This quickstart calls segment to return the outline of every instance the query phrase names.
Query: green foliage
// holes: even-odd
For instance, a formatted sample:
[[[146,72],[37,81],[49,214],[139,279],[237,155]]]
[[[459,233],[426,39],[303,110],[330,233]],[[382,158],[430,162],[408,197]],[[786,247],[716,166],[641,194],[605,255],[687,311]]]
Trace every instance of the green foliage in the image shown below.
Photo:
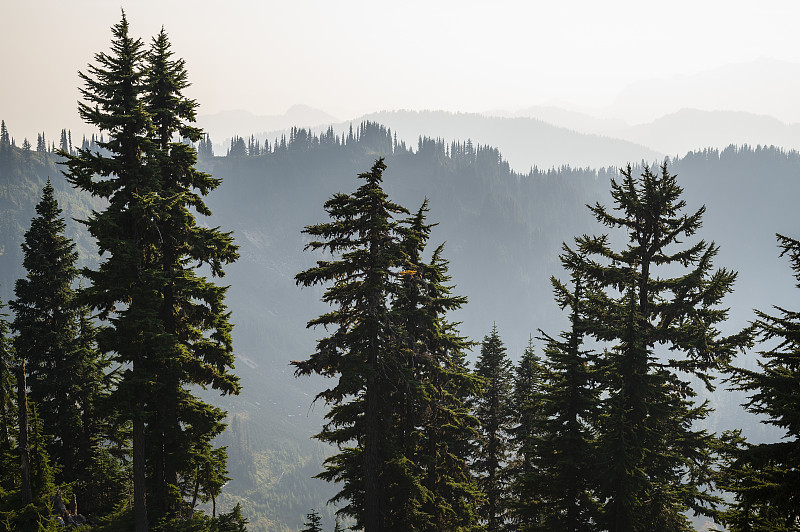
[[[62,528],[58,525],[58,521],[51,514],[51,507],[46,504],[40,504],[36,505],[32,503],[17,510],[8,512],[0,511],[0,530],[7,532],[55,532]],[[78,528],[77,531],[81,532],[83,528]]]
[[[337,518],[335,523],[334,532],[344,532],[344,530],[343,526],[338,518]]]
[[[474,373],[483,380],[483,389],[476,402],[475,415],[480,423],[476,456],[472,464],[472,468],[478,479],[478,485],[486,497],[479,509],[482,520],[489,530],[503,530],[506,525],[509,501],[508,482],[505,466],[511,456],[512,451],[510,437],[513,428],[512,379],[511,364],[506,354],[506,350],[495,325],[490,333],[484,339]]]
[[[306,514],[305,528],[300,532],[322,532],[321,519],[317,511],[312,509],[310,513]]]
[[[629,245],[619,252],[613,250],[607,236],[576,238],[577,254],[585,259],[564,263],[568,270],[593,288],[584,302],[588,334],[609,345],[603,365],[604,402],[598,422],[598,463],[603,467],[597,490],[603,508],[602,525],[612,531],[669,530],[688,530],[687,510],[711,516],[718,499],[709,493],[712,436],[695,426],[708,415],[708,406],[694,404],[695,391],[679,374],[691,374],[710,386],[710,371],[724,366],[736,351],[750,340],[747,332],[722,338],[716,327],[727,318],[727,311],[716,306],[731,289],[737,274],[725,269],[712,271],[712,262],[719,249],[702,241],[683,249],[673,249],[698,231],[705,208],[683,215],[686,204],[674,175],[669,173],[665,162],[659,175],[646,167],[639,178],[634,177],[631,168],[622,171],[622,182],[612,181],[611,191],[616,213],[598,204],[590,208],[600,224],[625,231]],[[669,358],[657,359],[656,346],[669,348]],[[659,272],[669,272],[673,277],[661,277]]]
[[[233,479],[216,503],[226,509],[239,500],[253,527],[263,531],[300,529],[303,513],[331,496],[333,487],[310,477],[329,450],[318,442],[304,441],[321,408],[310,412],[303,394],[320,381],[309,380],[309,386],[284,378],[285,354],[310,352],[304,335],[290,325],[304,322],[313,311],[285,281],[285,272],[306,268],[295,229],[317,218],[318,206],[331,190],[342,190],[359,169],[367,168],[388,139],[369,132],[343,147],[317,143],[301,134],[291,150],[237,160],[220,157],[204,162],[214,175],[224,177],[226,185],[213,195],[214,225],[249,228],[255,236],[242,251],[245,259],[237,263],[228,299],[237,319],[237,353],[250,358],[245,378],[260,387],[248,386],[247,401],[225,406],[246,418],[251,442],[241,469],[256,480],[252,487],[240,491],[239,474],[229,473]],[[527,331],[532,324],[558,331],[558,314],[543,304],[551,290],[547,279],[557,265],[556,253],[561,241],[592,229],[583,221],[583,203],[595,203],[610,171],[564,168],[514,175],[491,161],[490,150],[474,145],[471,156],[428,138],[421,154],[399,149],[385,158],[393,173],[391,196],[402,204],[417,205],[423,193],[430,196],[441,224],[436,231],[447,241],[453,274],[473,304],[456,314],[474,338],[491,314],[510,331]],[[682,176],[688,203],[708,202],[702,230],[723,244],[719,259],[740,269],[738,288],[728,301],[732,316],[749,314],[751,307],[768,308],[776,289],[762,279],[775,277],[778,268],[759,258],[771,254],[773,229],[765,228],[795,214],[791,204],[797,182],[798,154],[771,148],[733,148],[695,153],[669,163]],[[48,175],[55,176],[53,155],[31,151],[27,166],[20,149],[9,145],[10,164],[0,171],[0,286],[7,300],[14,280],[22,276],[20,244]],[[710,426],[742,426],[761,440],[770,436],[755,416],[741,417],[736,398],[719,392],[709,397],[720,414],[706,420]],[[69,220],[87,218],[89,210],[105,208],[99,200],[75,192],[64,180],[54,180],[55,195]],[[68,222],[67,233],[81,249],[81,265],[96,261],[88,237]],[[752,197],[765,198],[774,208],[759,212],[758,220],[737,214],[750,212]],[[218,443],[227,446],[232,460],[239,460],[226,431]],[[333,527],[328,508],[322,510],[323,519]],[[509,342],[522,342],[518,333]],[[18,458],[10,462],[18,471]]]
[[[436,530],[466,530],[476,524],[476,504],[479,494],[474,478],[470,474],[468,464],[472,449],[469,443],[475,439],[478,421],[470,414],[468,400],[479,392],[477,378],[468,370],[464,361],[465,350],[473,344],[460,336],[455,324],[447,321],[447,313],[460,308],[467,302],[465,297],[452,295],[447,261],[442,256],[444,246],[440,245],[433,252],[429,263],[422,259],[433,225],[427,223],[428,204],[427,199],[415,214],[404,222],[402,244],[405,257],[392,307],[393,321],[397,324],[402,360],[402,381],[392,394],[395,399],[392,437],[402,451],[412,489],[404,495],[407,500],[399,506],[406,515],[393,521],[409,529]],[[408,500],[414,501],[413,510]]]
[[[0,490],[0,494],[13,489],[16,485],[19,468],[19,461],[17,453],[14,447],[13,437],[16,426],[16,404],[14,400],[15,390],[15,380],[12,372],[16,362],[12,344],[9,334],[9,325],[7,319],[7,314],[3,312],[5,306],[0,300]]]
[[[588,327],[583,302],[591,297],[579,274],[573,274],[571,289],[552,277],[556,300],[560,308],[569,309],[570,329],[555,338],[543,333],[546,361],[541,365],[527,350],[521,362],[517,385],[529,394],[521,397],[526,400],[519,408],[522,434],[520,452],[523,464],[528,464],[517,477],[514,492],[519,494],[517,514],[523,530],[546,530],[583,531],[597,530],[598,506],[594,489],[598,477],[595,447],[596,424],[600,399],[599,378],[596,354],[581,348]],[[566,266],[579,263],[582,259],[565,246],[561,261]]]
[[[541,466],[538,462],[538,441],[545,429],[544,403],[546,399],[543,392],[545,374],[542,362],[535,352],[531,338],[515,370],[511,405],[513,420],[513,425],[510,431],[510,439],[515,451],[515,455],[506,468],[509,479],[509,512],[513,525],[520,530],[536,530],[542,519],[540,508],[545,487],[542,475],[537,474]]]
[[[750,393],[745,408],[750,412],[763,416],[765,422],[780,428],[786,433],[780,442],[748,444],[735,434],[728,436],[727,463],[723,473],[722,487],[735,495],[735,502],[730,510],[724,514],[723,522],[733,531],[800,531],[800,471],[797,466],[800,459],[800,312],[775,306],[776,315],[756,310],[755,330],[762,342],[771,342],[775,346],[760,352],[763,362],[759,362],[759,371],[734,368],[732,378],[737,388]],[[800,282],[800,241],[778,234],[777,238],[783,255],[788,255],[795,278]]]
[[[333,501],[348,501],[339,513],[355,518],[357,528],[380,528],[389,509],[387,484],[395,479],[383,478],[389,464],[393,463],[395,450],[390,447],[389,435],[393,411],[388,396],[398,381],[399,360],[390,319],[389,299],[393,288],[392,277],[402,264],[403,255],[399,240],[398,223],[392,217],[409,211],[389,201],[381,186],[384,163],[378,159],[369,172],[358,175],[366,182],[353,195],[338,193],[324,204],[332,222],[305,227],[304,232],[321,240],[310,241],[306,248],[325,250],[340,256],[341,260],[318,260],[317,266],[296,275],[296,282],[305,286],[331,282],[322,299],[337,308],[309,322],[308,327],[321,325],[336,328],[335,333],[319,341],[316,352],[307,360],[294,362],[297,375],[319,374],[339,378],[335,385],[316,395],[332,406],[326,417],[328,421],[316,438],[340,446],[341,452],[326,460],[326,471],[319,475],[325,480],[341,482],[342,488]]]
[[[46,502],[56,491],[55,477],[60,468],[58,465],[53,465],[45,444],[44,428],[36,404],[32,403],[30,407],[29,443],[30,455],[31,487],[35,502]]]
[[[85,84],[79,110],[84,121],[109,133],[109,140],[98,143],[102,151],[79,149],[75,156],[64,152],[67,179],[77,187],[108,201],[107,207],[83,220],[105,258],[99,269],[84,271],[91,282],[81,296],[107,323],[96,335],[101,352],[114,353],[115,361],[124,368],[111,398],[121,417],[133,421],[134,504],[138,529],[146,528],[145,489],[152,518],[179,516],[185,507],[184,497],[217,496],[226,479],[224,450],[214,450],[211,441],[224,430],[224,412],[193,395],[192,386],[209,387],[223,394],[239,393],[238,379],[230,373],[233,363],[230,315],[224,303],[226,288],[217,286],[196,272],[198,267],[207,266],[213,276],[223,276],[223,267],[238,257],[231,234],[197,225],[193,211],[206,216],[212,214],[201,199],[221,182],[195,169],[196,153],[192,145],[174,141],[175,135],[197,142],[202,132],[193,126],[197,104],[181,94],[188,84],[183,60],[174,60],[166,33],[162,30],[147,52],[141,40],[131,38],[125,16],[112,30],[111,54],[99,53],[87,74],[80,74]]]
[[[36,208],[37,216],[33,218],[22,245],[24,256],[23,265],[27,273],[25,278],[17,280],[15,287],[16,299],[10,303],[15,312],[13,327],[18,333],[14,340],[17,356],[26,363],[27,381],[30,391],[29,398],[34,406],[39,424],[38,437],[46,448],[40,449],[54,462],[58,483],[81,481],[100,481],[86,476],[103,435],[98,433],[98,424],[94,417],[97,402],[104,389],[106,362],[99,357],[93,347],[93,332],[82,308],[76,303],[72,286],[77,275],[75,244],[64,235],[65,223],[49,180],[42,192],[42,197]]]
[[[476,490],[466,465],[467,456],[457,448],[473,435],[475,423],[458,395],[476,387],[463,367],[461,352],[468,344],[443,317],[447,311],[461,307],[465,299],[449,295],[447,263],[441,257],[441,246],[434,252],[430,264],[421,259],[431,228],[426,222],[427,203],[411,218],[398,222],[394,217],[409,212],[390,201],[381,186],[384,163],[380,158],[368,173],[359,174],[367,182],[352,195],[338,193],[324,204],[332,222],[306,227],[305,232],[322,240],[309,242],[307,248],[329,250],[338,260],[317,260],[317,266],[296,275],[297,284],[331,283],[322,299],[336,307],[308,324],[337,327],[332,335],[317,342],[317,351],[306,361],[294,361],[297,376],[315,373],[338,378],[337,384],[316,396],[332,405],[326,424],[316,438],[339,445],[340,452],[326,460],[326,470],[318,478],[340,481],[342,488],[332,501],[346,503],[337,513],[354,518],[356,529],[459,530],[474,523],[474,510],[469,500]]]
[[[233,366],[231,326],[224,302],[225,291],[195,273],[196,267],[207,264],[215,276],[224,276],[223,265],[234,261],[238,256],[231,234],[212,229],[198,227],[191,210],[207,216],[212,214],[201,199],[219,185],[221,181],[195,169],[196,153],[192,145],[175,141],[176,137],[197,142],[202,132],[193,125],[197,103],[181,94],[188,84],[184,61],[173,59],[167,36],[163,29],[154,39],[148,54],[143,92],[146,109],[152,120],[150,159],[155,161],[160,178],[160,187],[142,198],[143,206],[156,225],[159,235],[159,278],[155,282],[161,285],[160,319],[166,338],[160,340],[160,359],[166,368],[152,398],[157,422],[148,426],[147,438],[154,453],[150,457],[155,477],[167,479],[166,485],[154,487],[155,497],[162,499],[162,510],[172,515],[180,505],[180,501],[168,501],[175,493],[196,496],[200,490],[205,498],[219,495],[222,485],[229,479],[225,474],[225,449],[214,449],[211,441],[224,430],[224,412],[202,401],[185,388],[189,385],[209,386],[225,394],[239,392],[238,379],[226,371]]]
[[[216,517],[212,517],[200,512],[194,513],[187,517],[183,517],[163,518],[152,527],[153,532],[247,532],[247,520],[243,517],[240,505],[236,505],[229,513],[222,514]],[[112,532],[109,528],[108,532]]]

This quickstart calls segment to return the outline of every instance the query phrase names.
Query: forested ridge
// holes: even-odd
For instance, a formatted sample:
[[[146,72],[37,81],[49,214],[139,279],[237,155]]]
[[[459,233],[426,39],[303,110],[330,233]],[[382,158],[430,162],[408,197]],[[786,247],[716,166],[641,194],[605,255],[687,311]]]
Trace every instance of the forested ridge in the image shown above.
[[[68,515],[91,516],[91,530],[130,530],[136,520],[132,437],[140,410],[147,442],[159,443],[144,453],[149,521],[142,529],[235,530],[314,530],[353,527],[369,530],[694,530],[716,521],[732,530],[797,530],[795,393],[781,382],[796,382],[795,296],[798,216],[791,202],[800,186],[800,155],[771,147],[706,149],[678,159],[596,170],[568,168],[513,173],[498,149],[464,140],[422,137],[409,147],[378,122],[361,122],[343,134],[294,128],[287,139],[235,138],[225,156],[215,156],[209,139],[192,126],[192,104],[179,96],[186,75],[162,32],[141,52],[141,122],[126,117],[147,164],[122,169],[116,155],[128,147],[89,106],[82,112],[104,132],[73,147],[69,129],[62,130],[60,150],[43,138],[18,146],[3,121],[0,142],[1,299],[10,304],[4,324],[2,527],[37,530],[57,524],[47,505],[58,487]],[[136,249],[151,284],[131,279],[130,292],[119,291],[128,259]],[[37,274],[47,259],[64,269],[46,286]],[[94,320],[138,307],[145,321]],[[139,226],[134,248],[108,226]],[[162,319],[165,336],[126,336]],[[115,45],[136,47],[123,21],[115,30]],[[224,289],[203,284],[225,265]],[[158,84],[158,68],[173,72],[171,89]],[[136,369],[138,352],[160,355]],[[191,298],[175,304],[176,281]],[[152,289],[163,295],[155,307],[146,306]],[[186,333],[211,322],[218,332]],[[188,264],[202,263],[196,273],[178,273]],[[773,423],[765,427],[739,405]],[[112,190],[135,181],[136,192]],[[135,392],[149,385],[151,400]],[[208,303],[184,314],[200,298]],[[114,75],[114,61],[100,64]],[[106,181],[91,176],[127,175]],[[192,323],[208,309],[215,315]]]

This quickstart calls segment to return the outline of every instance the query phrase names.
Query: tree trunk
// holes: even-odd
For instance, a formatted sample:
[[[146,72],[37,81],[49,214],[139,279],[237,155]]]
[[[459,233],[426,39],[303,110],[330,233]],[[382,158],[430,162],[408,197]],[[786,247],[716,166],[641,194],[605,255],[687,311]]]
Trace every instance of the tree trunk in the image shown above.
[[[180,387],[179,383],[173,383],[167,394],[167,401],[165,406],[165,417],[162,431],[164,443],[163,455],[164,465],[164,482],[165,508],[169,517],[181,516],[181,500],[175,497],[171,488],[178,489],[178,481],[179,473],[177,468],[181,454],[187,451],[181,447],[181,435],[182,429],[178,414],[178,396]]]
[[[381,424],[375,388],[375,376],[369,375],[367,381],[365,422],[366,430],[364,452],[364,532],[382,532],[383,528],[381,509],[383,495],[380,484],[379,471],[380,464],[378,447],[379,443],[379,428]]]
[[[135,413],[133,423],[133,458],[134,480],[134,510],[135,532],[148,532],[148,524],[146,502],[145,440],[144,421],[141,413]]]
[[[19,443],[21,466],[21,495],[23,507],[33,502],[30,475],[30,455],[28,439],[28,419],[27,388],[25,364],[24,361],[17,367],[17,377],[19,420]]]
[[[197,477],[195,483],[189,517],[193,517],[196,504],[199,492],[200,485],[199,472]]]

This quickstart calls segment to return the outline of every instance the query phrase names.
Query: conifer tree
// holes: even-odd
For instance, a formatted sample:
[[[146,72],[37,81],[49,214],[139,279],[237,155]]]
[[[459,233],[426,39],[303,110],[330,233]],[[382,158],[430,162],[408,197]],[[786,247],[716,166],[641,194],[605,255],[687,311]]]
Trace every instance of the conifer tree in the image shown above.
[[[30,477],[30,483],[34,501],[39,502],[47,502],[55,491],[55,473],[59,468],[52,463],[50,455],[47,450],[43,425],[35,403],[29,405],[29,424],[28,437]]]
[[[84,461],[91,452],[86,448],[84,412],[92,410],[96,398],[92,391],[99,389],[103,374],[102,363],[97,360],[95,353],[78,350],[78,307],[75,301],[72,285],[77,275],[75,244],[63,234],[66,226],[49,180],[44,188],[29,230],[25,234],[22,246],[24,256],[23,265],[27,272],[26,277],[17,281],[15,285],[16,299],[9,304],[16,314],[12,327],[17,333],[14,343],[17,356],[26,362],[29,398],[36,406],[43,429],[42,438],[52,459],[60,469],[59,482],[74,482],[89,465]]]
[[[729,436],[729,462],[723,488],[734,493],[736,500],[734,505],[724,516],[724,523],[734,532],[770,530],[787,532],[800,530],[800,408],[800,312],[775,306],[773,315],[763,311],[756,311],[755,329],[761,340],[771,346],[760,353],[759,370],[735,369],[732,378],[738,389],[752,393],[744,406],[749,412],[763,416],[765,422],[785,430],[785,435],[779,442],[748,444],[739,437]],[[800,289],[800,241],[778,234],[777,238],[783,255],[788,256]]]
[[[746,333],[721,338],[716,326],[727,318],[727,310],[716,307],[732,287],[736,274],[723,268],[712,272],[712,262],[719,248],[702,240],[686,248],[677,248],[684,238],[692,238],[700,226],[704,207],[690,214],[681,214],[686,205],[674,175],[669,173],[665,162],[659,175],[646,166],[638,179],[629,167],[622,171],[622,182],[612,180],[611,189],[615,213],[598,204],[590,208],[599,223],[624,230],[629,244],[621,251],[613,251],[606,236],[576,238],[576,252],[587,257],[583,261],[565,265],[571,274],[580,274],[583,281],[597,288],[586,307],[587,333],[609,344],[604,376],[606,395],[599,422],[599,493],[603,507],[603,524],[610,531],[690,530],[686,511],[710,515],[717,499],[708,492],[711,437],[707,432],[696,428],[696,422],[708,416],[708,407],[692,402],[696,394],[685,377],[690,374],[710,385],[710,371],[727,363],[734,352],[748,341]],[[661,277],[658,273],[669,267],[671,275],[681,268],[674,277]]]
[[[464,530],[474,525],[476,518],[474,502],[477,498],[477,488],[468,468],[469,448],[464,443],[475,439],[477,421],[470,413],[465,398],[478,392],[477,378],[464,367],[464,351],[472,344],[460,336],[454,325],[446,320],[446,314],[466,304],[466,298],[451,295],[452,287],[448,286],[448,262],[442,258],[443,244],[435,249],[428,264],[422,258],[433,225],[425,223],[428,210],[427,199],[417,212],[402,226],[404,263],[392,308],[395,323],[402,332],[402,384],[394,394],[398,399],[393,426],[406,463],[423,472],[420,479],[411,481],[415,489],[408,490],[419,498],[413,509],[407,501],[404,505],[407,522],[395,519],[395,524],[411,529],[428,530]]]
[[[368,172],[358,175],[365,183],[353,194],[337,193],[324,204],[332,221],[306,227],[303,232],[318,239],[307,244],[307,249],[327,251],[335,255],[334,260],[317,260],[317,266],[296,274],[296,283],[305,286],[331,282],[321,300],[334,306],[333,310],[308,322],[309,327],[320,325],[333,328],[332,334],[318,341],[317,350],[306,360],[293,362],[297,375],[319,374],[337,379],[333,386],[318,393],[316,397],[331,405],[327,421],[316,438],[339,446],[340,451],[325,461],[326,470],[318,477],[331,481],[341,482],[341,489],[332,501],[347,501],[338,513],[355,518],[355,528],[375,532],[391,528],[391,523],[385,523],[389,503],[386,485],[393,480],[383,476],[386,466],[394,456],[390,456],[389,438],[392,416],[389,394],[395,385],[400,361],[397,355],[397,341],[390,318],[390,299],[397,270],[404,264],[396,216],[409,213],[406,209],[390,201],[381,186],[385,163],[379,158]]]
[[[516,453],[508,468],[509,484],[512,499],[509,503],[509,510],[516,530],[538,530],[542,520],[541,514],[543,485],[539,474],[538,440],[544,430],[546,418],[543,409],[544,366],[535,352],[531,337],[516,368],[513,381],[512,404],[513,425],[509,435]]]
[[[247,532],[247,520],[242,515],[241,504],[237,503],[231,511],[225,514],[220,515],[212,525],[212,530],[215,532]]]
[[[97,328],[87,307],[77,304],[77,335],[72,347],[72,357],[84,376],[84,383],[72,390],[71,397],[81,408],[81,419],[76,454],[78,466],[73,479],[73,491],[80,494],[81,507],[86,515],[101,515],[110,511],[121,501],[128,497],[130,492],[125,456],[121,449],[127,448],[128,436],[116,409],[109,405],[110,393],[117,383],[117,372],[109,369],[110,361],[99,353],[96,342]]]
[[[22,245],[27,276],[17,281],[15,287],[16,299],[10,303],[16,315],[12,326],[17,332],[14,342],[16,351],[24,363],[26,389],[22,403],[30,402],[31,406],[21,420],[25,434],[24,440],[30,440],[27,459],[33,497],[40,497],[52,482],[73,483],[77,495],[90,510],[98,509],[97,486],[102,484],[117,496],[106,505],[118,503],[121,490],[105,471],[98,470],[96,461],[101,459],[102,442],[111,438],[97,418],[97,404],[108,384],[104,369],[107,364],[93,348],[93,333],[84,309],[76,303],[72,286],[77,273],[75,244],[64,235],[65,225],[52,186],[48,181]],[[106,464],[115,462],[105,455]]]
[[[508,503],[507,480],[505,466],[510,457],[511,445],[509,439],[513,421],[511,404],[512,378],[512,368],[496,326],[491,331],[483,340],[475,372],[483,381],[483,390],[476,402],[475,415],[480,423],[478,439],[478,449],[472,468],[478,478],[478,484],[484,494],[485,500],[479,509],[480,515],[488,530],[503,530],[506,526]]]
[[[161,514],[176,515],[180,509],[179,484],[186,479],[190,485],[201,483],[205,490],[218,494],[215,478],[224,477],[225,461],[214,464],[223,454],[213,452],[210,442],[224,430],[224,412],[200,400],[187,387],[191,385],[209,386],[223,394],[239,392],[238,378],[228,372],[233,365],[230,325],[224,302],[225,289],[218,287],[196,273],[196,266],[207,264],[215,276],[223,275],[223,266],[239,258],[231,234],[216,229],[198,227],[190,208],[205,216],[212,215],[202,198],[222,182],[195,169],[197,151],[179,138],[197,142],[203,134],[195,125],[197,103],[182,94],[189,84],[184,59],[174,59],[166,32],[162,29],[153,41],[147,57],[143,93],[144,106],[152,121],[150,162],[154,160],[160,182],[159,189],[142,197],[145,208],[157,226],[159,237],[157,248],[160,264],[155,267],[161,298],[159,313],[160,326],[165,334],[157,348],[161,370],[153,399],[155,420],[148,425],[147,436],[150,443],[150,462],[156,481],[152,488],[154,506]],[[211,484],[202,482],[196,471],[204,471],[203,479]],[[205,464],[198,464],[199,457],[204,457]]]
[[[206,132],[200,140],[198,146],[198,156],[202,159],[208,159],[214,157],[213,145],[209,135]]]
[[[31,482],[31,456],[29,442],[29,410],[26,377],[25,361],[23,359],[16,369],[17,398],[18,430],[17,444],[20,463],[19,467],[20,471],[20,499],[23,506],[27,506],[33,502],[33,494]]]
[[[223,266],[238,257],[230,233],[198,227],[190,208],[203,215],[211,214],[201,199],[220,182],[193,169],[196,157],[193,147],[172,140],[174,136],[199,140],[201,132],[192,126],[197,104],[181,95],[187,84],[183,60],[173,61],[165,32],[161,32],[147,55],[140,40],[130,37],[126,16],[113,29],[111,53],[98,53],[87,74],[80,74],[85,84],[79,109],[83,120],[110,134],[106,142],[101,132],[99,153],[82,149],[74,156],[66,155],[67,178],[76,186],[110,202],[107,208],[84,221],[105,259],[98,270],[85,272],[92,284],[82,296],[108,324],[97,333],[100,351],[114,353],[117,362],[125,367],[112,401],[133,423],[134,509],[137,532],[149,529],[145,493],[155,519],[175,517],[182,510],[181,485],[198,472],[196,457],[201,453],[216,472],[224,453],[208,452],[206,444],[224,428],[224,413],[196,398],[187,387],[193,385],[208,386],[223,393],[238,393],[238,380],[230,374],[233,360],[229,315],[224,303],[225,288],[217,286],[197,274],[194,267],[207,264],[214,276],[223,276]],[[218,475],[207,475],[209,491],[216,492]],[[153,439],[154,449],[145,449],[146,436]]]
[[[69,153],[70,151],[70,145],[68,141],[66,129],[62,129],[60,140],[60,149],[65,152]]]
[[[596,355],[582,348],[587,325],[584,306],[585,300],[590,298],[590,290],[577,273],[573,275],[572,289],[552,277],[556,300],[561,308],[570,310],[570,328],[557,339],[544,334],[547,371],[544,376],[542,387],[542,411],[545,419],[535,444],[538,470],[533,477],[541,503],[539,509],[544,530],[560,530],[571,532],[597,530],[598,506],[594,489],[596,482],[595,467],[595,425],[599,407],[601,390],[596,383],[600,378]],[[561,260],[566,267],[579,264],[582,259],[565,247]]]
[[[306,514],[306,520],[304,524],[305,528],[300,532],[322,532],[321,519],[318,512],[312,509],[310,513]]]
[[[143,42],[129,36],[129,25],[123,12],[121,21],[112,28],[111,53],[102,52],[95,55],[96,64],[88,66],[88,74],[78,73],[85,85],[80,91],[85,101],[79,103],[79,113],[85,122],[111,134],[108,141],[101,140],[96,144],[107,153],[80,149],[75,156],[67,156],[65,176],[75,186],[112,202],[106,210],[93,213],[84,223],[97,242],[100,254],[108,256],[98,271],[84,271],[92,285],[84,290],[85,301],[99,312],[99,317],[112,323],[98,332],[98,348],[105,353],[116,353],[117,362],[127,365],[118,389],[116,404],[133,416],[133,471],[135,532],[145,532],[149,529],[146,506],[145,425],[148,412],[146,400],[151,391],[152,375],[145,362],[152,338],[151,323],[156,322],[155,293],[147,285],[148,275],[157,259],[153,245],[156,240],[151,221],[144,219],[141,196],[157,189],[157,176],[144,162],[149,148],[148,133],[151,122],[141,102]],[[118,310],[120,302],[126,305]]]
[[[0,120],[0,146],[6,146],[10,145],[10,136],[4,120]]]

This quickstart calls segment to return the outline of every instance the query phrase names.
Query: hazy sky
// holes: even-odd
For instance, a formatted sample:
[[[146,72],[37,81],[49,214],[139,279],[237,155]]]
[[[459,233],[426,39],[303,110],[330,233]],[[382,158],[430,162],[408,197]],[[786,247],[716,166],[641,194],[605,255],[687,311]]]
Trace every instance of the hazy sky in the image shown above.
[[[43,129],[53,141],[62,127],[82,130],[76,110],[78,70],[84,70],[96,52],[109,50],[110,26],[120,20],[120,6],[125,8],[133,34],[148,40],[164,25],[178,55],[187,60],[193,96],[199,101],[201,115],[243,108],[256,114],[283,114],[291,104],[308,104],[344,120],[377,110],[428,109],[474,112],[565,102],[575,106],[602,108],[633,83],[662,78],[689,76],[720,66],[766,58],[800,64],[800,38],[796,26],[800,16],[800,1],[677,0],[656,3],[638,0],[576,1],[403,1],[338,1],[146,0],[111,2],[104,0],[6,0],[0,12],[0,47],[1,51],[0,114],[19,143],[24,135],[32,139]]]

